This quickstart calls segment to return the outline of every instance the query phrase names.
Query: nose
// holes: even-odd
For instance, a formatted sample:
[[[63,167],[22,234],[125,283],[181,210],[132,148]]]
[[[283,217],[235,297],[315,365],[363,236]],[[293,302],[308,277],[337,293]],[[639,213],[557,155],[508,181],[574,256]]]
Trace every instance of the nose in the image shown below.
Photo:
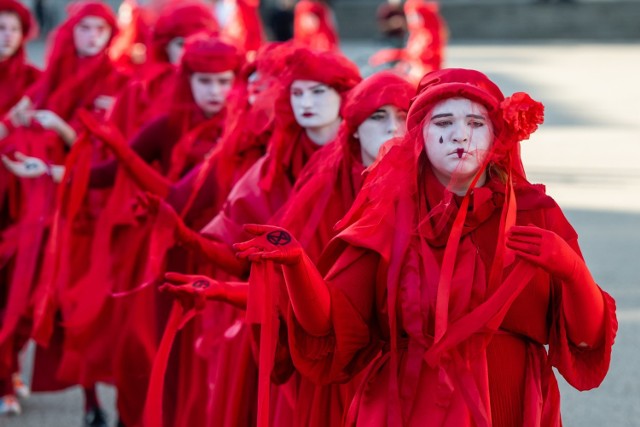
[[[466,125],[462,124],[459,124],[454,126],[452,137],[453,142],[460,143],[464,143],[468,142],[469,138],[469,133]]]
[[[399,119],[392,114],[389,119],[387,129],[387,133],[391,135],[396,136],[398,132],[399,128]]]
[[[301,106],[305,108],[309,108],[313,105],[312,98],[311,94],[305,91],[302,95],[301,100]]]

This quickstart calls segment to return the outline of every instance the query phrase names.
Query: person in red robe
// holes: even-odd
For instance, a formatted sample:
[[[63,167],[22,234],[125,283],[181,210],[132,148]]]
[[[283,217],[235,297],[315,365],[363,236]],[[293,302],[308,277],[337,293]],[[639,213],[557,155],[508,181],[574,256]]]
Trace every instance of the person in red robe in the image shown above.
[[[326,1],[322,0],[299,0],[294,8],[293,40],[302,45],[318,51],[335,51],[339,50],[339,37],[334,13]]]
[[[210,10],[202,2],[188,1],[168,4],[159,15],[150,33],[149,50],[146,55],[148,59],[140,69],[136,77],[119,96],[109,117],[110,121],[114,123],[128,140],[148,121],[165,112],[171,100],[172,84],[183,50],[185,38],[202,31],[214,34],[217,30],[217,24]]]
[[[35,82],[40,75],[41,71],[26,61],[25,44],[37,34],[36,24],[29,10],[19,2],[15,0],[1,0],[0,6],[0,145],[13,126],[11,119],[7,114],[11,108],[20,100],[27,88]],[[16,334],[14,357],[10,363],[0,362],[0,415],[7,414],[18,414],[21,410],[20,405],[15,396],[16,392],[25,396],[29,389],[19,383],[20,379],[19,373],[10,371],[17,371],[17,350],[21,347],[27,334]],[[10,189],[15,188],[15,184],[10,183],[14,178],[6,170],[0,169],[0,229],[3,230],[16,220],[16,207]],[[0,269],[0,280],[3,290],[0,297],[0,307],[5,308],[5,285],[10,279],[10,268],[8,265]],[[12,378],[12,373],[17,385],[21,387],[14,391]]]
[[[291,304],[289,315],[289,346],[296,368],[317,383],[346,381],[367,367],[364,382],[353,400],[343,425],[383,426],[387,425],[498,426],[561,426],[559,393],[553,366],[579,391],[598,387],[608,371],[617,325],[614,300],[595,283],[581,255],[576,233],[543,186],[527,182],[520,157],[519,142],[529,137],[543,120],[543,106],[522,92],[505,98],[500,89],[481,72],[463,69],[446,69],[425,75],[407,116],[407,133],[372,169],[350,212],[340,223],[341,231],[326,249],[316,270],[298,242],[285,229],[267,226],[248,227],[258,237],[240,246],[241,256],[257,262],[281,263]]]
[[[260,4],[259,0],[214,0],[208,2],[213,3],[213,12],[220,29],[220,35],[222,39],[229,43],[233,44],[244,52],[248,61],[252,61],[255,57],[258,50],[266,39],[259,11]]]
[[[404,4],[404,8],[409,36],[406,43],[406,47],[401,49],[383,49],[372,56],[369,61],[370,65],[377,66],[387,63],[393,63],[396,69],[406,75],[408,79],[417,83],[425,74],[431,71],[438,70],[442,67],[445,46],[448,38],[448,32],[446,24],[439,12],[438,2],[423,0],[409,0]]]
[[[129,145],[112,126],[96,122],[90,115],[81,115],[81,121],[112,150],[117,160],[104,162],[83,173],[73,162],[66,165],[74,181],[85,179],[84,185],[90,188],[113,187],[110,199],[98,219],[90,253],[92,265],[84,276],[65,286],[58,297],[61,301],[66,335],[64,358],[57,374],[83,384],[98,381],[115,382],[119,392],[118,407],[122,423],[134,425],[142,408],[146,390],[145,373],[149,370],[157,342],[155,294],[133,292],[125,298],[112,298],[111,293],[127,293],[139,283],[148,250],[148,240],[152,219],[139,214],[135,203],[136,177],[144,176],[140,185],[164,185],[179,178],[204,159],[204,154],[214,148],[223,129],[226,99],[232,88],[235,74],[243,59],[237,49],[207,34],[196,34],[187,40],[169,112],[146,125]],[[148,165],[154,162],[159,162],[161,175]],[[148,174],[129,174],[132,169],[144,169]],[[54,175],[61,176],[65,168],[54,167]],[[50,300],[57,291],[49,289],[45,294]],[[38,162],[36,158],[27,158],[21,163]],[[46,165],[34,168],[42,173]],[[121,318],[123,323],[113,322],[112,318]],[[7,163],[15,168],[22,165]],[[118,163],[124,167],[117,172]]]
[[[350,91],[343,109],[343,121],[335,142],[320,149],[311,159],[301,174],[288,203],[282,209],[281,219],[276,222],[288,229],[302,241],[306,252],[313,261],[317,261],[323,248],[334,234],[333,226],[349,209],[362,184],[364,169],[374,161],[383,143],[390,139],[404,135],[406,114],[411,97],[415,94],[415,88],[404,79],[390,72],[381,72],[366,79]],[[304,377],[296,378],[297,388],[295,400],[293,425],[325,426],[339,424],[358,385],[356,380],[343,385],[318,386]],[[190,276],[170,273],[164,288],[178,297],[185,303],[193,305],[198,298],[228,301],[236,305],[246,306],[250,286],[246,283],[223,283],[200,275]],[[285,348],[278,350],[280,360],[275,375],[290,375],[293,369],[287,368],[283,355],[289,351]],[[252,273],[249,279],[253,286],[265,287],[264,281],[277,277]],[[199,288],[197,283],[207,283]],[[280,377],[279,381],[288,380]]]
[[[115,70],[106,53],[109,44],[116,31],[114,15],[107,6],[99,2],[72,3],[68,9],[69,17],[56,31],[52,39],[46,71],[9,112],[13,123],[17,125],[4,141],[8,150],[15,151],[18,158],[24,153],[36,155],[49,161],[60,162],[65,158],[68,147],[74,143],[78,134],[82,132],[82,126],[77,120],[76,114],[79,109],[86,109],[97,118],[101,119],[112,105],[113,99],[123,85],[126,77]],[[11,316],[5,316],[0,341],[5,342],[25,316],[30,318],[29,299],[35,291],[34,286],[40,277],[41,263],[47,240],[47,233],[54,207],[52,195],[56,192],[49,176],[31,180],[18,180],[18,186],[20,217],[14,227],[4,231],[4,235],[8,242],[13,241],[14,268],[11,280],[9,299]],[[37,351],[36,356],[36,372],[32,386],[34,390],[51,390],[66,386],[57,382],[48,368],[39,369],[58,358],[56,353]],[[93,388],[86,389],[86,408],[90,417],[99,419],[99,407]]]
[[[275,126],[267,155],[254,164],[232,189],[219,214],[203,228],[200,235],[179,225],[177,238],[186,245],[201,251],[218,269],[210,275],[215,277],[234,278],[246,276],[248,267],[236,260],[231,245],[245,237],[241,224],[252,218],[269,220],[288,199],[297,178],[312,154],[335,138],[340,122],[339,112],[342,98],[360,79],[357,67],[343,56],[331,53],[318,53],[305,48],[296,48],[280,61],[283,72],[275,109]],[[253,425],[258,408],[255,394],[256,368],[251,349],[252,340],[244,323],[245,312],[222,304],[210,304],[202,314],[204,335],[200,340],[199,348],[210,360],[210,382],[212,389],[209,408],[209,425]],[[286,425],[293,419],[286,395],[282,393],[280,411],[276,411],[277,425]]]

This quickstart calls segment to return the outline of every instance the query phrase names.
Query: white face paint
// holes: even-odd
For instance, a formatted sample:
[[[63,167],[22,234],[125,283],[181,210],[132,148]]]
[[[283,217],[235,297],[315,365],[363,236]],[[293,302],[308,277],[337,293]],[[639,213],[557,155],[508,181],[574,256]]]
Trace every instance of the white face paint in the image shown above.
[[[4,60],[12,56],[19,48],[23,38],[21,22],[17,14],[10,12],[0,12],[0,61]]]
[[[406,112],[393,105],[386,105],[381,107],[361,123],[354,135],[359,141],[361,150],[362,159],[364,166],[369,166],[374,162],[378,155],[381,146],[391,138],[403,136],[406,132]]]
[[[217,73],[206,73],[196,72],[191,75],[190,82],[193,98],[198,107],[204,112],[206,116],[211,116],[216,114],[222,110],[226,103],[227,97],[233,85],[234,79],[234,72],[230,70]]]
[[[300,126],[306,129],[316,130],[334,125],[340,121],[339,113],[341,102],[340,96],[336,90],[322,83],[316,81],[302,80],[295,80],[292,84],[290,90],[290,100],[295,119]]]
[[[166,53],[170,63],[177,65],[179,61],[182,56],[184,49],[184,37],[175,37],[167,44],[166,48]]]
[[[435,175],[442,184],[446,186],[452,185],[452,191],[459,193],[464,193],[482,166],[493,140],[493,128],[486,109],[483,105],[464,98],[449,98],[436,104],[423,128],[426,153],[431,164]],[[484,185],[484,176],[478,180],[477,186]]]
[[[73,33],[73,39],[77,54],[82,57],[89,57],[97,55],[104,50],[111,36],[112,30],[104,18],[93,16],[87,16],[82,19],[74,26]]]

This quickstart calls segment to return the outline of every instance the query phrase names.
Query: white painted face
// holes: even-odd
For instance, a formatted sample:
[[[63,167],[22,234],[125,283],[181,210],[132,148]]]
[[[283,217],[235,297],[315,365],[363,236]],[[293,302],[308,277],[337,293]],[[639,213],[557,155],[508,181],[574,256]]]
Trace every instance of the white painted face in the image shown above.
[[[0,61],[11,57],[19,48],[23,39],[21,22],[18,15],[12,12],[0,12]]]
[[[181,59],[184,49],[184,37],[175,37],[168,43],[165,49],[170,63],[177,65]]]
[[[423,128],[426,153],[435,175],[444,186],[451,184],[457,187],[460,183],[468,185],[479,171],[493,142],[493,128],[486,109],[483,105],[464,98],[449,98],[436,104]],[[476,185],[481,185],[485,182],[483,176]]]
[[[74,45],[79,56],[84,57],[89,57],[97,55],[104,50],[111,36],[112,30],[104,18],[93,16],[87,16],[82,19],[74,26],[73,35]]]
[[[333,124],[340,119],[339,114],[341,99],[339,93],[334,89],[320,82],[307,80],[295,80],[292,84],[290,90],[290,100],[292,109],[296,120],[299,125],[306,129],[319,129]]]
[[[369,166],[374,162],[378,155],[381,146],[391,138],[403,136],[406,132],[406,112],[393,105],[386,105],[381,107],[377,110],[361,123],[354,135],[359,141],[361,150],[362,159],[364,166]]]
[[[208,73],[196,72],[191,75],[190,82],[193,97],[195,102],[202,111],[208,116],[214,115],[221,111],[224,107],[229,93],[232,88],[234,80],[234,72],[230,70],[216,73]]]

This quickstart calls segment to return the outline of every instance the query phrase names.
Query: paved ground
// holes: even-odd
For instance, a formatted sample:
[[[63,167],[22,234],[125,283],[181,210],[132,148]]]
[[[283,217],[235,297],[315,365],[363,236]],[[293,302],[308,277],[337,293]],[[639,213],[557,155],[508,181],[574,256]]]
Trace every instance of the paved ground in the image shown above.
[[[640,351],[640,169],[640,86],[636,77],[640,75],[640,46],[631,44],[604,44],[533,43],[529,44],[459,44],[449,47],[447,66],[480,69],[494,78],[507,94],[523,89],[546,105],[547,123],[522,147],[525,166],[532,181],[547,183],[548,191],[564,209],[579,234],[583,252],[596,280],[617,299],[620,328],[613,355],[609,375],[599,389],[579,394],[561,382],[565,426],[637,426],[640,419],[640,366],[637,355]],[[80,426],[81,398],[79,391],[73,389],[64,393],[37,395],[24,402],[24,414],[19,418],[0,419],[0,427],[57,427]],[[362,65],[375,47],[368,43],[349,43],[344,47],[347,54]],[[99,390],[113,419],[113,389],[105,387]]]

